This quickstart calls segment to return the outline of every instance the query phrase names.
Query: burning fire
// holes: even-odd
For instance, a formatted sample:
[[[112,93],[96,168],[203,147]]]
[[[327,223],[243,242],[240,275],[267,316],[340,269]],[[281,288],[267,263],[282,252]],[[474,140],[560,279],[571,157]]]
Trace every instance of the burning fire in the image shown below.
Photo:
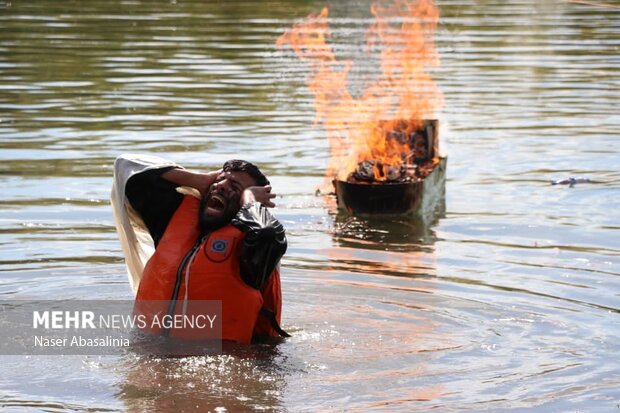
[[[314,95],[314,105],[316,113],[315,124],[322,123],[328,137],[331,154],[327,175],[344,181],[364,161],[372,162],[375,180],[384,181],[391,171],[407,163],[407,159],[414,150],[409,139],[401,139],[397,136],[412,136],[423,126],[423,119],[432,117],[443,101],[441,93],[425,69],[439,66],[439,57],[434,44],[434,36],[439,16],[438,9],[432,0],[396,0],[388,6],[378,1],[370,7],[375,20],[365,34],[369,53],[378,52],[380,59],[380,72],[375,81],[365,87],[360,96],[352,96],[347,87],[348,75],[352,65],[351,61],[339,62],[327,41],[331,35],[328,20],[328,8],[324,8],[320,13],[311,15],[303,21],[296,24],[277,39],[277,47],[289,46],[299,58],[310,64],[309,89]],[[394,138],[387,138],[394,133],[398,135]]]

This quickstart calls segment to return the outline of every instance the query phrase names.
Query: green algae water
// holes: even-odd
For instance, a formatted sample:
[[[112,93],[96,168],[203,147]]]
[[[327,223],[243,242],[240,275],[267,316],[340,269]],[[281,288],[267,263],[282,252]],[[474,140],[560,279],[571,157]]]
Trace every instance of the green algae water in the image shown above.
[[[440,137],[449,156],[445,208],[429,226],[408,218],[354,218],[336,212],[333,198],[314,195],[323,182],[329,151],[323,130],[314,127],[313,99],[305,84],[307,67],[289,52],[275,48],[275,39],[296,21],[326,6],[320,1],[106,1],[74,2],[1,0],[0,6],[0,300],[82,299],[87,300],[132,299],[109,204],[113,158],[124,152],[151,153],[194,169],[213,170],[233,156],[259,163],[280,196],[274,213],[287,229],[289,249],[282,263],[285,326],[294,336],[278,346],[257,346],[217,357],[149,358],[134,356],[1,357],[0,409],[8,411],[100,412],[269,411],[554,411],[619,412],[620,408],[620,142],[620,9],[548,0],[438,2],[441,14],[437,37],[442,66],[431,73],[445,96]],[[375,70],[359,55],[371,17],[367,1],[328,2],[335,54],[357,61],[352,77]],[[590,183],[551,186],[549,181],[571,177],[589,177]]]

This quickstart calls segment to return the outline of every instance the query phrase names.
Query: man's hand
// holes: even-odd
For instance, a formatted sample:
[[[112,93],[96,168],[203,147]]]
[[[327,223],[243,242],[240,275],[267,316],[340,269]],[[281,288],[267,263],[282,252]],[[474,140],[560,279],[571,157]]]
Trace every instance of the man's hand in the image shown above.
[[[180,186],[188,186],[197,189],[203,197],[207,194],[210,187],[215,181],[221,171],[215,171],[204,173],[194,172],[183,169],[175,168],[162,174],[162,178],[168,180],[168,181]]]
[[[204,198],[209,191],[212,185],[220,174],[222,170],[213,171],[204,173],[197,173],[194,179],[196,183],[194,187],[200,191],[202,197]]]
[[[254,186],[246,188],[243,192],[240,200],[241,206],[251,202],[258,202],[262,203],[265,207],[275,207],[275,205],[271,200],[276,197],[276,193],[271,193],[272,185],[267,185],[265,186]]]

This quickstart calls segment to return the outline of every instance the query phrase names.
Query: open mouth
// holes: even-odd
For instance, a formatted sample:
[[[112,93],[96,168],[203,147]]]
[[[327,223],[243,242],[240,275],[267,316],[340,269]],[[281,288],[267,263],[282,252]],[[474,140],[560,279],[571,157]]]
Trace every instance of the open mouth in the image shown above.
[[[224,210],[226,205],[224,199],[217,195],[212,195],[207,203],[207,207],[215,210],[220,211]]]

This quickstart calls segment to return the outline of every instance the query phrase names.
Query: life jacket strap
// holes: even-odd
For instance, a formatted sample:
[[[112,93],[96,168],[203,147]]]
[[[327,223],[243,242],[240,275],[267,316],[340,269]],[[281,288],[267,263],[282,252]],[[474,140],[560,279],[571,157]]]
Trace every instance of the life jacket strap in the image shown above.
[[[290,334],[289,334],[280,327],[275,316],[275,312],[265,307],[261,307],[260,314],[268,319],[273,329],[282,337],[291,337]]]

